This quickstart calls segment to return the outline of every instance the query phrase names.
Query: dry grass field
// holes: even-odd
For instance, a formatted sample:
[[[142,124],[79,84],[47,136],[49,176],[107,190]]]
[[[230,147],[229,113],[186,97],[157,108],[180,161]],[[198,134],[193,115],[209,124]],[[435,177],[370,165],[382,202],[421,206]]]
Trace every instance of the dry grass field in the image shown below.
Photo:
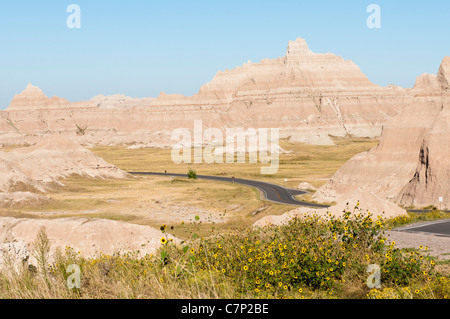
[[[49,194],[52,200],[37,207],[22,207],[18,209],[1,209],[0,214],[5,216],[44,218],[81,217],[104,218],[157,227],[163,224],[178,225],[183,222],[189,224],[198,216],[202,217],[204,233],[210,229],[212,223],[222,229],[243,229],[263,216],[283,214],[294,207],[265,201],[259,191],[242,185],[184,178],[162,177],[132,177],[126,180],[95,180],[74,176],[62,181],[66,187]],[[186,173],[191,168],[201,175],[219,175],[265,181],[291,188],[296,188],[300,182],[308,182],[317,187],[323,185],[339,167],[355,154],[368,150],[377,145],[378,141],[361,138],[336,139],[336,146],[314,146],[281,141],[280,146],[291,153],[280,154],[280,171],[274,175],[260,175],[261,164],[186,164],[176,165],[171,159],[171,150],[163,149],[144,149],[132,150],[125,147],[97,147],[91,150],[98,156],[126,171],[140,171]],[[185,237],[181,230],[175,229],[174,235]],[[310,199],[307,194],[303,199]]]
[[[91,150],[98,156],[126,171],[148,171],[157,172],[186,173],[191,168],[201,175],[226,176],[235,176],[241,178],[264,181],[292,188],[296,188],[300,182],[308,182],[317,187],[321,186],[352,156],[370,149],[378,144],[378,140],[363,138],[334,138],[336,145],[330,146],[317,146],[300,143],[291,143],[287,141],[280,141],[280,146],[290,154],[280,154],[280,166],[278,172],[273,175],[264,175],[260,174],[260,168],[267,165],[259,163],[253,164],[248,164],[248,156],[245,164],[176,164],[171,160],[171,149],[128,149],[124,147],[98,147]]]

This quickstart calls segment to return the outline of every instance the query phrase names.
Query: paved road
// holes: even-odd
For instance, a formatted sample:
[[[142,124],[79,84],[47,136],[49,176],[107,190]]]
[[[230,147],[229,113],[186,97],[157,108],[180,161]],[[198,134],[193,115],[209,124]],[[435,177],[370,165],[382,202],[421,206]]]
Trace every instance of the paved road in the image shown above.
[[[305,202],[296,200],[293,196],[306,194],[308,192],[293,189],[289,189],[276,185],[264,182],[241,179],[236,178],[234,183],[236,183],[252,187],[258,189],[263,192],[264,195],[267,200],[283,204],[295,206],[302,206],[316,208],[326,208],[330,206],[328,206],[310,203]],[[176,177],[187,177],[187,174],[158,173],[150,172],[129,172],[130,174],[135,175],[167,176]],[[197,175],[197,178],[201,179],[232,183],[232,178],[227,177],[213,176],[209,176]]]
[[[444,236],[450,236],[450,220],[446,219],[447,220],[439,220],[437,221],[420,223],[400,228],[396,229],[396,231],[413,232],[422,233],[426,233]]]
[[[299,201],[294,198],[295,195],[300,195],[308,193],[306,192],[293,189],[289,189],[276,185],[264,182],[241,179],[235,179],[235,183],[252,187],[261,190],[267,200],[283,204],[295,206],[302,206],[316,208],[328,208],[328,206],[310,203]],[[414,233],[426,233],[450,237],[450,220],[440,220],[438,221],[420,223],[396,229],[395,231],[398,231]],[[130,174],[135,175],[169,176],[186,178],[187,174],[158,173],[148,172],[130,172]],[[232,178],[226,177],[197,175],[197,178],[201,179],[232,183]],[[423,213],[431,212],[424,210],[415,210],[410,212]]]

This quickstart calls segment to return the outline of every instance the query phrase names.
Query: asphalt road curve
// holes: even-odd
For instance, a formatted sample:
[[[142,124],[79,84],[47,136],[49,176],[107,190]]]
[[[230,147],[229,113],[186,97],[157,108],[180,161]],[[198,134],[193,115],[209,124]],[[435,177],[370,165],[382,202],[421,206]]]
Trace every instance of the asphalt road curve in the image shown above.
[[[450,220],[446,219],[447,220],[441,220],[416,224],[396,229],[396,231],[412,232],[421,233],[427,233],[442,236],[450,236]]]
[[[306,194],[308,192],[293,189],[289,189],[276,185],[264,182],[236,178],[233,182],[251,187],[261,190],[267,200],[283,204],[295,206],[300,206],[316,208],[327,208],[328,206],[300,201],[296,200],[293,196]],[[165,176],[186,178],[187,174],[160,173],[148,172],[129,172],[130,174],[135,175]],[[210,180],[215,181],[233,183],[232,178],[226,177],[197,175],[198,179]]]

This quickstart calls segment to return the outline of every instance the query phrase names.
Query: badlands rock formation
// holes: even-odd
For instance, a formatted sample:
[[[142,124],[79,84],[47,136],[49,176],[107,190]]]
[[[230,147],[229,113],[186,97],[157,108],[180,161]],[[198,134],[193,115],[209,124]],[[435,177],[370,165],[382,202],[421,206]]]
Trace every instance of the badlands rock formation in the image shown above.
[[[40,142],[33,146],[24,148],[15,149],[9,152],[0,152],[0,202],[5,206],[13,206],[20,203],[27,203],[39,201],[47,201],[47,197],[32,193],[44,193],[60,182],[57,180],[73,175],[78,175],[93,178],[125,178],[129,175],[116,167],[106,162],[78,144],[64,137],[57,135],[51,135],[46,137]]]
[[[54,109],[75,107],[78,105],[75,103],[73,104],[66,100],[58,97],[54,97],[50,98],[45,95],[38,87],[34,86],[30,83],[22,93],[17,95],[13,97],[10,107],[13,110],[29,110],[33,108],[36,109]]]
[[[108,97],[98,96],[89,101],[72,103],[57,97],[49,98],[38,88],[30,85],[20,94],[14,97],[8,109],[0,112],[0,144],[35,143],[48,134],[67,136],[83,145],[127,145],[172,147],[171,134],[175,128],[193,129],[194,120],[202,120],[204,127],[227,128],[279,128],[281,138],[313,144],[332,144],[331,136],[345,136],[382,137],[379,146],[369,152],[357,155],[341,168],[330,181],[315,194],[315,201],[345,203],[347,197],[360,191],[383,201],[419,206],[432,204],[439,206],[438,197],[444,197],[444,207],[450,207],[450,197],[448,183],[448,130],[448,102],[450,86],[450,58],[445,58],[437,75],[426,74],[418,78],[413,89],[404,89],[396,86],[380,87],[370,82],[354,63],[330,53],[312,53],[304,39],[289,42],[285,56],[277,59],[265,59],[257,63],[247,63],[238,68],[219,72],[192,97],[162,94],[156,98],[135,99],[120,95]],[[24,184],[40,184],[23,165],[19,169],[4,159],[0,167],[7,175],[16,174],[14,179]],[[42,176],[51,181],[53,176],[44,170]],[[0,185],[10,185],[2,178]],[[65,165],[62,160],[56,166]]]
[[[300,183],[297,188],[300,190],[305,191],[315,191],[316,189],[315,187],[310,184],[306,182],[302,182],[304,183]]]
[[[440,208],[439,197],[443,197],[442,208],[450,208],[449,158],[450,154],[449,138],[450,128],[450,86],[450,57],[446,57],[443,61],[437,76],[425,75],[419,77],[413,90],[414,98],[409,102],[404,111],[390,120],[385,126],[379,146],[366,153],[357,155],[344,165],[332,178],[329,182],[317,191],[314,198],[319,201],[341,201],[344,195],[358,188],[374,193],[379,197],[402,205],[420,207],[432,205]]]
[[[52,246],[52,255],[59,246],[63,251],[65,246],[70,246],[83,255],[88,257],[98,253],[110,254],[128,251],[139,251],[143,254],[152,253],[160,246],[159,240],[162,235],[160,231],[147,227],[107,220],[73,218],[59,219],[53,220],[4,218],[0,219],[0,268],[8,265],[6,261],[10,259],[14,267],[18,267],[30,257],[30,262],[35,263],[34,257],[29,254],[32,249],[32,245],[40,228],[45,226]],[[130,176],[116,167],[106,162],[78,144],[60,135],[50,135],[35,145],[30,147],[15,149],[9,152],[0,152],[0,205],[6,207],[12,207],[20,205],[41,203],[52,199],[41,194],[61,183],[61,179],[73,175],[78,175],[91,178],[126,178]]]
[[[12,267],[14,269],[18,271],[21,266],[25,266],[29,259],[30,255],[29,250],[25,242],[3,243],[2,244],[0,240],[0,269],[4,268],[8,268]]]
[[[91,101],[96,107],[101,108],[111,109],[123,107],[127,108],[138,107],[145,107],[155,99],[151,98],[137,99],[129,97],[122,94],[117,94],[112,96],[105,96],[101,95],[94,97]]]
[[[419,154],[418,159],[416,158],[417,165],[414,176],[402,190],[396,200],[401,204],[421,207],[429,205],[433,205],[437,207],[450,208],[450,137],[450,57],[446,57],[442,63],[437,77],[437,81],[441,87],[441,110],[436,118],[424,135]],[[441,196],[444,202],[438,201]]]
[[[26,257],[26,250],[32,252],[33,248],[33,244],[41,227],[45,227],[46,232],[51,244],[51,254],[53,255],[59,247],[63,253],[66,246],[73,248],[76,252],[80,251],[82,256],[89,257],[102,253],[108,255],[116,253],[131,252],[138,252],[143,255],[154,253],[161,245],[160,240],[162,236],[161,231],[154,229],[150,227],[109,220],[78,218],[70,218],[51,220],[19,219],[12,218],[0,218],[0,228],[1,234],[7,234],[7,239],[2,241],[0,236],[0,243],[7,241],[12,242],[26,243],[26,246],[17,244],[9,244],[0,245],[0,251],[12,250],[23,253],[19,255]],[[30,263],[35,263],[33,256],[29,253]],[[174,237],[170,236],[175,241],[179,240]]]
[[[193,120],[202,120],[205,127],[215,127],[223,130],[227,127],[260,128],[280,128],[280,137],[312,144],[333,144],[329,135],[338,136],[354,135],[368,137],[379,136],[386,121],[398,114],[412,97],[410,90],[394,87],[380,87],[371,83],[355,64],[331,53],[323,54],[313,53],[302,38],[289,42],[286,56],[276,59],[266,59],[256,63],[247,63],[235,69],[218,72],[212,81],[200,88],[199,93],[191,97],[163,94],[156,98],[134,99],[119,95],[110,97],[98,96],[87,102],[70,103],[63,99],[46,97],[42,91],[31,85],[23,92],[15,97],[6,111],[0,113],[0,144],[15,144],[25,139],[33,144],[43,134],[54,133],[66,135],[76,138],[84,145],[98,145],[137,144],[150,146],[171,147],[174,143],[170,138],[174,128],[193,128]],[[77,127],[87,128],[79,135]]]

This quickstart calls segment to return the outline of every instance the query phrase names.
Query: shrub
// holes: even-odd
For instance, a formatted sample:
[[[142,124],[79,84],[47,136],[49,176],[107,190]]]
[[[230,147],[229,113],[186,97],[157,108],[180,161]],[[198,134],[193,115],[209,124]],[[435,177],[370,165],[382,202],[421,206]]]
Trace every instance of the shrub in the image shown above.
[[[375,221],[370,213],[365,214],[361,213],[354,214],[347,212],[341,220],[331,216],[327,222],[316,216],[293,219],[283,226],[270,226],[260,229],[252,229],[242,234],[231,234],[201,241],[193,253],[196,265],[201,269],[213,269],[216,273],[221,273],[239,287],[241,293],[248,292],[267,294],[278,297],[306,289],[324,291],[332,295],[342,289],[342,285],[349,279],[358,282],[364,282],[367,277],[366,269],[371,264],[379,264],[382,271],[382,281],[384,285],[408,285],[411,279],[419,277],[423,273],[431,273],[433,268],[428,258],[419,253],[406,252],[396,248],[394,244],[387,245],[384,235],[384,221],[380,218]]]
[[[10,278],[0,274],[0,298],[26,297],[31,298],[229,298],[345,298],[356,296],[374,298],[447,298],[450,294],[450,280],[434,271],[435,262],[427,254],[424,247],[411,251],[396,248],[395,242],[388,243],[384,231],[390,222],[356,210],[356,212],[346,212],[341,219],[329,215],[327,220],[314,215],[293,219],[283,225],[249,229],[243,232],[231,232],[227,234],[217,234],[204,238],[193,232],[190,240],[179,243],[171,239],[166,225],[161,226],[161,247],[155,255],[140,256],[138,252],[125,254],[103,255],[91,258],[84,258],[68,246],[65,253],[57,253],[53,265],[47,266],[49,246],[45,231],[41,230],[35,245],[42,271],[37,273],[31,273],[26,270],[15,278]],[[70,290],[66,284],[68,278],[67,267],[73,264],[78,265],[82,271],[81,290]],[[366,284],[368,278],[367,267],[373,264],[380,265],[382,289],[369,289]],[[194,228],[200,225],[200,216],[195,216]]]
[[[191,169],[189,169],[188,174],[188,178],[191,179],[197,179],[197,176],[196,171],[195,171]]]

